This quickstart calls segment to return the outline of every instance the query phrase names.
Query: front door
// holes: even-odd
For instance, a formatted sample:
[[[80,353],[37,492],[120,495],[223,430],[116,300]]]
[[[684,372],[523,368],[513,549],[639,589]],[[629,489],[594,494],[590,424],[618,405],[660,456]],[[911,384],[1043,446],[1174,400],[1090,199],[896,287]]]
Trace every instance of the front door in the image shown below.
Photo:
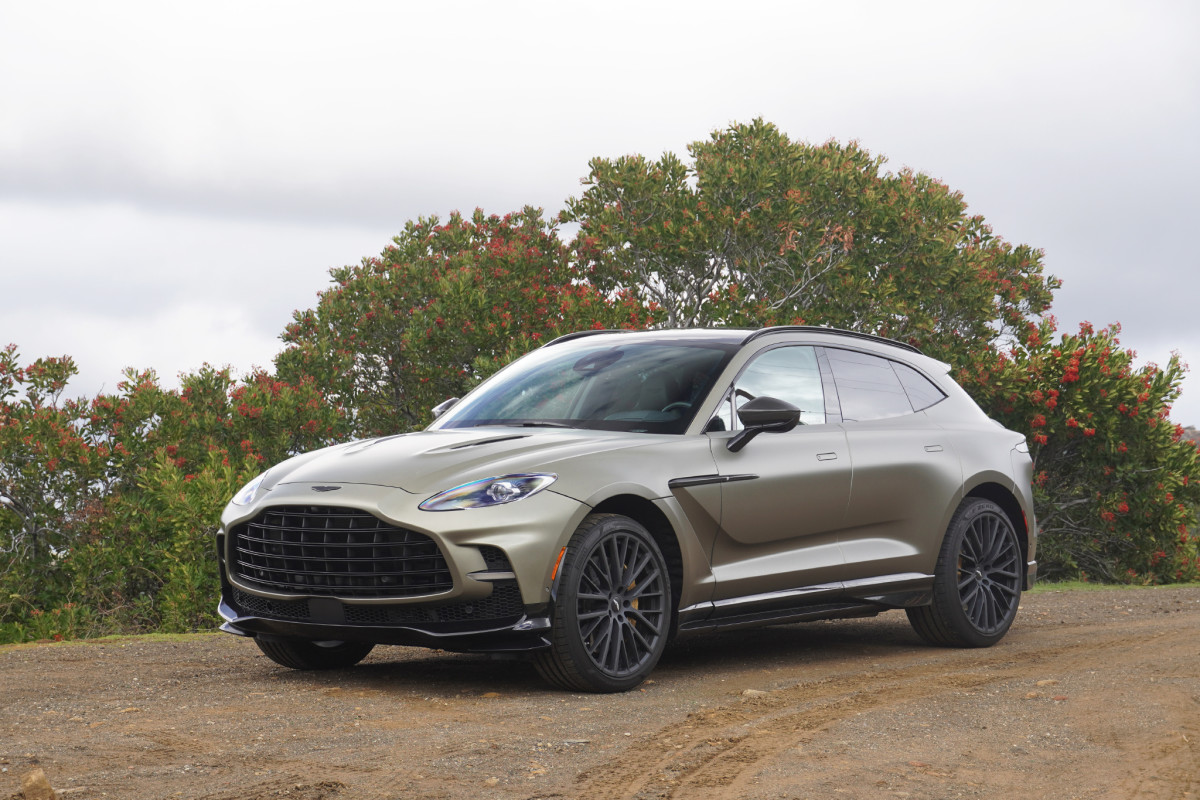
[[[751,361],[738,377],[719,416],[726,431],[710,434],[713,456],[722,477],[720,527],[714,542],[712,561],[716,584],[714,597],[720,614],[723,605],[736,614],[732,600],[769,603],[771,596],[788,597],[803,592],[830,593],[839,589],[844,561],[837,539],[845,520],[851,488],[851,462],[845,434],[840,425],[826,423],[824,395],[815,350],[809,346],[785,346],[767,350]],[[730,452],[725,445],[739,427],[735,409],[751,398],[765,396],[784,400],[802,409],[801,424],[788,433],[762,433],[737,453]]]

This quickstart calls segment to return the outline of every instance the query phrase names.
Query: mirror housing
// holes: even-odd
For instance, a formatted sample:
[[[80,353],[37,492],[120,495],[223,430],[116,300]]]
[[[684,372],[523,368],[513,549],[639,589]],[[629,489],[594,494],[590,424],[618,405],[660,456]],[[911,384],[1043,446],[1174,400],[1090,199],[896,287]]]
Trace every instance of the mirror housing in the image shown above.
[[[801,410],[786,401],[767,396],[751,399],[738,410],[738,417],[744,428],[728,441],[727,448],[730,452],[739,452],[757,435],[764,432],[780,433],[790,431],[799,424]]]
[[[438,418],[456,404],[460,399],[456,397],[452,397],[435,406],[431,409],[434,419]]]

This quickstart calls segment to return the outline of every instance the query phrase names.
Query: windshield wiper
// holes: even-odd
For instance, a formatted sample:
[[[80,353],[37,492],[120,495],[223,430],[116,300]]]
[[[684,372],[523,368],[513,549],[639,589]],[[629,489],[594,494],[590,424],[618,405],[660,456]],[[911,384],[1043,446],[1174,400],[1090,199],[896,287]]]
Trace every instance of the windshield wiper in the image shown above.
[[[515,421],[490,421],[477,423],[471,427],[493,426],[516,427],[544,427],[574,429],[576,426],[558,422],[541,420],[517,420]]]
[[[576,427],[563,423],[548,421],[536,421],[528,420],[526,421],[501,423],[507,426],[522,427],[541,427],[564,428],[570,429]]]

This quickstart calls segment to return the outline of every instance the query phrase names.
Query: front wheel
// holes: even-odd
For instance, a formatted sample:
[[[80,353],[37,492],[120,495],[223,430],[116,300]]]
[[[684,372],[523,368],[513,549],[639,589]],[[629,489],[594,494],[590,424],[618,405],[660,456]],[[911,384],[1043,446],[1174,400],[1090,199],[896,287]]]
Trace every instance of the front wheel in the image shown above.
[[[345,668],[355,665],[368,655],[374,647],[373,643],[334,641],[315,641],[300,639],[277,639],[258,636],[254,640],[262,652],[275,662],[283,666],[299,670],[323,670]]]
[[[936,565],[932,605],[907,609],[909,620],[916,632],[927,642],[940,646],[985,647],[996,643],[1005,635],[1016,615],[1022,587],[1022,550],[1010,520],[997,504],[982,498],[967,498],[957,509],[948,528]]]
[[[628,517],[612,514],[590,514],[571,537],[562,564],[553,605],[552,647],[537,654],[535,663],[540,674],[551,683],[571,691],[612,692],[625,691],[639,685],[655,667],[666,645],[671,618],[671,587],[666,562],[655,540],[643,526]]]

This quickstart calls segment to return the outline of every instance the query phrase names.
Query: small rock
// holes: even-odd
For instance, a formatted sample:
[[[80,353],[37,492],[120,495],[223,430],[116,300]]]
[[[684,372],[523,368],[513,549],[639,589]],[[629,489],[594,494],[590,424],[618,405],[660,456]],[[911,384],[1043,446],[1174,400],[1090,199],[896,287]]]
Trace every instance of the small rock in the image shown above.
[[[742,692],[742,696],[749,697],[760,697],[765,696],[769,693],[763,690],[753,689],[747,689]]]
[[[497,777],[490,777],[484,781],[485,785],[492,787],[497,786],[501,780]]]
[[[59,800],[59,795],[53,788],[41,768],[37,768],[21,777],[21,797],[25,800]]]
[[[492,692],[487,692],[481,695],[482,698],[497,698],[501,696],[499,692],[490,691]]]
[[[1051,686],[1058,685],[1059,681],[1054,679],[1038,680],[1035,685],[1039,687]]]

